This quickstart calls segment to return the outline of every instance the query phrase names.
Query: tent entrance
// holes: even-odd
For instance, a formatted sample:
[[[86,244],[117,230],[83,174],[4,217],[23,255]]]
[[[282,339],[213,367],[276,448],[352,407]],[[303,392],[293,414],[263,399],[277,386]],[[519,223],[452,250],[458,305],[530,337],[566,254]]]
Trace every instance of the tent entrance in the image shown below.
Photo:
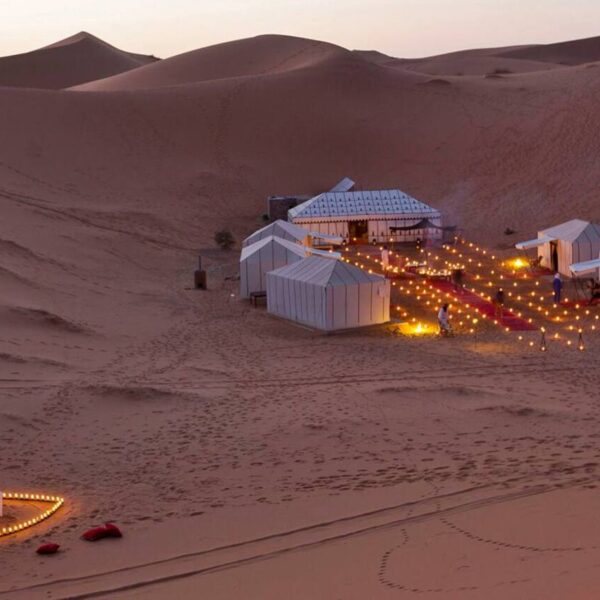
[[[359,243],[368,243],[368,220],[359,220],[357,221],[348,221],[349,240],[350,242]]]
[[[550,241],[550,253],[551,267],[553,272],[558,272],[559,268],[558,259],[558,249],[556,241]]]

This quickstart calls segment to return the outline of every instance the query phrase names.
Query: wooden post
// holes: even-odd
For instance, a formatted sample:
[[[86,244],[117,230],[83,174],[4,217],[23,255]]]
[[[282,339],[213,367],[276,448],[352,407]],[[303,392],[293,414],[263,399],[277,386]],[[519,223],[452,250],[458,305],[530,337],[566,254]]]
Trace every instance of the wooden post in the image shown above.
[[[206,271],[202,270],[196,270],[194,273],[194,285],[195,289],[200,289],[207,290],[207,284]]]
[[[207,282],[206,271],[202,269],[202,257],[200,254],[198,257],[198,269],[194,273],[194,285],[195,289],[200,289],[207,290]]]

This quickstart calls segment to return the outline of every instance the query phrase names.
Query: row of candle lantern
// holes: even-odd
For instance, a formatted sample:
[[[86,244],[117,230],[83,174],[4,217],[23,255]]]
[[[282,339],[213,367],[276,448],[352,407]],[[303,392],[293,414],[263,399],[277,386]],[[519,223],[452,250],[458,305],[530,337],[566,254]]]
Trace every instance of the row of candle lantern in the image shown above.
[[[494,324],[502,327],[507,332],[511,331],[508,327],[504,327],[500,320],[490,318],[476,308],[475,310],[478,314],[477,317],[467,314],[464,318],[469,321],[476,323],[481,319],[483,320],[487,319]],[[439,310],[440,305],[439,303],[442,299],[443,294],[430,285],[427,286],[430,293],[429,299],[424,301],[426,306],[430,306],[434,302],[439,302],[435,306],[435,310]],[[385,266],[382,261],[374,257],[372,259],[369,253],[364,253],[364,259],[372,261],[380,265],[383,271],[393,270],[398,273],[398,267]],[[572,325],[568,325],[568,331],[576,331],[579,335],[579,341],[577,345],[580,349],[584,349],[582,337],[583,328]],[[346,258],[347,262],[354,262],[355,265],[367,270],[373,273],[373,269],[358,261],[352,261]],[[535,345],[534,341],[528,340],[520,333],[517,338],[520,341],[525,341],[531,346]],[[451,263],[445,261],[447,267],[451,269],[457,267],[456,263]],[[515,314],[521,318],[523,318],[522,312],[518,309],[514,309]],[[553,336],[553,340],[563,339],[558,333]],[[445,298],[449,300],[454,299],[451,294],[446,293]],[[566,339],[567,346],[573,346],[572,340]],[[487,254],[487,250],[476,248],[483,254]],[[474,287],[470,289],[474,293],[479,293]],[[533,323],[533,318],[526,319],[530,324]],[[363,254],[359,251],[356,255],[362,258]],[[483,264],[479,262],[476,267],[482,268]],[[474,328],[470,326],[469,332],[474,332]],[[489,258],[496,259],[496,256],[492,254]],[[473,263],[472,259],[467,258],[467,262]],[[592,325],[590,330],[595,330],[596,326]],[[418,320],[413,316],[412,321],[416,322]],[[490,296],[484,295],[487,299],[491,300]],[[536,281],[534,285],[539,286],[539,282]],[[464,311],[458,309],[459,315]],[[409,280],[409,285],[413,285],[413,282]],[[517,296],[518,300],[522,300],[521,296]],[[389,256],[394,256],[391,250]],[[428,253],[428,258],[431,258],[431,253]],[[436,255],[435,260],[441,260]],[[510,291],[508,296],[513,296]],[[535,291],[530,293],[535,296]],[[585,314],[590,314],[588,309]],[[462,253],[458,257],[463,258]],[[400,286],[399,291],[404,290]],[[417,294],[417,300],[421,299]],[[467,303],[466,307],[471,308]],[[462,326],[463,322],[458,322]],[[455,253],[457,249],[453,249]],[[394,281],[391,285],[395,285]],[[499,277],[502,277],[501,272]],[[596,320],[599,318],[596,315]],[[516,286],[516,281],[514,285]]]
[[[545,296],[541,294],[539,295],[534,291],[523,293],[515,293],[509,289],[507,292],[507,296],[519,302],[524,301],[530,309],[536,310],[539,314],[545,317],[550,321],[556,323],[565,323],[565,328],[570,331],[579,330],[585,331],[586,327],[582,322],[582,316],[590,316],[591,312],[589,308],[584,308],[581,304],[577,303],[573,306],[576,312],[580,312],[583,314],[574,314],[573,323],[568,324],[570,312],[559,305],[552,303],[550,310],[541,304],[536,304],[534,301],[537,297],[541,303],[547,298],[551,298],[554,294],[550,292]],[[600,318],[597,314],[594,318],[595,322],[588,326],[590,331],[597,331],[597,322]],[[521,318],[524,317],[520,308],[507,306],[508,309],[512,311]],[[470,242],[469,246],[482,253],[487,252]],[[498,282],[488,281],[487,283],[488,287],[501,286]],[[481,280],[480,276],[476,275],[475,280]],[[535,286],[539,287],[539,281],[535,281]],[[513,282],[513,287],[517,287],[517,282]],[[559,311],[563,314],[551,314]],[[533,319],[529,318],[528,321],[533,323]],[[476,292],[476,288],[472,288],[472,291]],[[482,267],[480,262],[477,267]],[[440,258],[434,256],[434,260]]]
[[[2,492],[2,496],[3,500],[14,500],[30,502],[43,502],[52,504],[49,508],[34,517],[6,526],[0,528],[0,537],[10,535],[22,531],[35,525],[47,519],[60,509],[65,500],[61,497],[35,493],[11,492]]]

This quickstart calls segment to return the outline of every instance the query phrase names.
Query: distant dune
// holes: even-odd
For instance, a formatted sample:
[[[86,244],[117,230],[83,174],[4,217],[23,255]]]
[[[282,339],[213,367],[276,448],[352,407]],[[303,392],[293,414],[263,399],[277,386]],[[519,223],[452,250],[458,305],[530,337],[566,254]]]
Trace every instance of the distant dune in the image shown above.
[[[596,191],[600,176],[587,166],[596,154],[598,117],[591,91],[600,87],[596,70],[499,56],[519,49],[482,49],[419,60],[443,66],[438,75],[413,60],[394,59],[374,52],[355,52],[324,42],[284,36],[267,35],[204,48],[76,87],[77,91],[61,94],[30,90],[0,89],[0,123],[4,137],[0,158],[6,188],[59,205],[62,219],[74,218],[124,232],[137,238],[192,248],[201,238],[211,243],[211,232],[225,220],[242,235],[252,227],[250,220],[264,211],[264,197],[274,193],[316,192],[345,174],[367,187],[400,186],[447,212],[447,220],[481,234],[501,237],[503,229],[519,223],[530,231],[565,217],[599,218]],[[457,75],[467,61],[480,64],[475,74]],[[74,50],[72,42],[53,49]]]
[[[587,63],[600,61],[600,37],[594,37],[585,39],[542,45],[529,46],[508,51],[501,54],[500,56],[512,59],[526,60],[559,64],[564,65],[578,65]]]
[[[264,75],[314,67],[327,62],[352,58],[352,52],[328,43],[292,37],[273,35],[263,35],[256,37],[220,44],[185,53],[129,72],[79,86],[75,89],[89,91],[111,91],[159,88],[219,79]]]
[[[460,51],[436,56],[412,59],[394,58],[375,51],[357,51],[361,56],[377,64],[389,67],[409,70],[432,75],[457,76],[480,76],[499,71],[510,73],[523,73],[547,70],[561,66],[550,62],[527,57],[527,53],[531,46],[520,47],[481,49]],[[524,52],[524,56],[512,55],[512,52]]]
[[[157,60],[153,57],[125,52],[114,47],[86,32],[82,32],[43,48],[22,54],[0,58],[0,86],[52,89],[59,89],[106,77],[134,69]]]

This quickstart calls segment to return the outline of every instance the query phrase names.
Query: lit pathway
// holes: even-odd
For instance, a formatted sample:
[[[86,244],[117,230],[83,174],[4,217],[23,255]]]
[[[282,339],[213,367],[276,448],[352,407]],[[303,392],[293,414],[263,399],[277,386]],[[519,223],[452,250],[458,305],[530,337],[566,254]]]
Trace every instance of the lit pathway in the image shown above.
[[[493,320],[495,319],[495,306],[489,301],[465,288],[459,293],[456,292],[453,285],[449,282],[440,280],[431,280],[430,284],[437,289],[445,293],[449,293],[458,301],[463,304],[467,304],[476,310],[486,318]],[[526,320],[519,317],[512,312],[505,309],[501,320],[502,326],[512,331],[534,331],[539,329]]]

